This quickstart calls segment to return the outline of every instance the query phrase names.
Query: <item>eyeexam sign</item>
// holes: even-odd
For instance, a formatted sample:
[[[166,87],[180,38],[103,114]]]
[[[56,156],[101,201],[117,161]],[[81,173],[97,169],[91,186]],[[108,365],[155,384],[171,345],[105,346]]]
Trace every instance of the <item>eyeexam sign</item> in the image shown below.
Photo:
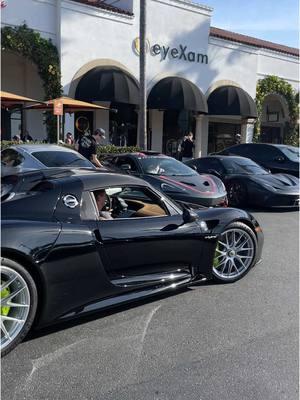
[[[156,43],[154,45],[150,45],[148,38],[146,41],[146,52],[150,52],[151,56],[160,56],[161,60],[163,61],[167,59],[177,59],[183,61],[190,62],[194,62],[204,64],[208,64],[208,56],[205,54],[195,52],[188,49],[187,45],[180,44],[176,47],[172,47],[165,45],[163,45]],[[133,42],[133,47],[136,54],[139,55],[140,51],[140,42],[139,38],[135,38]]]

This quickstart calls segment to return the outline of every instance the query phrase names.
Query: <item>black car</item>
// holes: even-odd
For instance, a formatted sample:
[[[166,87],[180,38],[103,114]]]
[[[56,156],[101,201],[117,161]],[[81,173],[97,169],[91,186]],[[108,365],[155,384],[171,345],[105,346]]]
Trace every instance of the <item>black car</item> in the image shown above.
[[[140,152],[138,153],[133,153],[114,155],[109,156],[102,162],[105,166],[118,172],[128,173],[140,177],[148,182],[157,189],[165,193],[173,199],[179,201],[209,206],[227,206],[227,196],[225,188],[222,182],[219,178],[212,175],[204,174],[200,176],[194,171],[192,171],[181,162],[171,157],[166,156],[162,154],[153,152]]]
[[[229,147],[220,152],[216,153],[222,155],[235,155],[249,158],[265,168],[269,169],[273,173],[287,173],[299,177],[299,169],[300,149],[297,147],[287,145],[275,144],[253,143],[245,143]]]
[[[233,282],[245,275],[261,258],[263,239],[262,230],[254,217],[242,210],[226,208],[182,208],[171,200],[165,197],[146,182],[130,176],[95,171],[71,170],[60,171],[47,169],[2,178],[2,241],[1,296],[1,338],[2,354],[8,353],[23,339],[32,326],[38,328],[79,316],[94,311],[191,284],[210,278],[223,282]],[[106,211],[112,215],[107,221],[100,218],[95,196],[97,192],[106,190]]]
[[[272,174],[267,170],[248,158],[233,156],[225,156],[210,156],[187,161],[186,164],[201,173],[209,173],[214,174],[222,179],[227,189],[229,205],[236,207],[241,207],[250,205],[262,207],[295,207],[299,206],[300,193],[299,182],[299,178],[292,175],[284,174]]]

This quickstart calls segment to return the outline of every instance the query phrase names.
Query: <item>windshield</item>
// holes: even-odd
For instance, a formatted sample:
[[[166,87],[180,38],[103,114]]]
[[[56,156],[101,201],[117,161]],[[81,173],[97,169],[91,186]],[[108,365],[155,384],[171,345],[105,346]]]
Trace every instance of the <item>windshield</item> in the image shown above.
[[[92,164],[85,158],[78,153],[59,151],[51,151],[46,151],[33,152],[32,155],[47,167],[64,167],[68,166],[77,167],[83,167],[94,168]]]
[[[146,174],[156,175],[175,176],[190,176],[197,175],[197,172],[193,171],[191,168],[176,160],[172,158],[168,157],[147,157],[143,158],[139,158],[143,171]]]
[[[288,146],[280,146],[279,148],[289,160],[297,162],[299,162],[300,156],[300,150],[298,147]]]
[[[247,175],[256,174],[261,175],[268,174],[269,172],[251,160],[240,158],[242,159],[235,158],[237,159],[227,159],[223,158],[223,164],[225,168],[227,174],[231,175],[234,174],[243,174]]]

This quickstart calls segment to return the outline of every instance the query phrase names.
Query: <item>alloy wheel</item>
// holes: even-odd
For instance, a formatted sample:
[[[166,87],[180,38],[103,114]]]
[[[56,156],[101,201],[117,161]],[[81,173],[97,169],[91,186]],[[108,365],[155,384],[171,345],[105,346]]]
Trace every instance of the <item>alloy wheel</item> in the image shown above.
[[[255,254],[255,244],[253,239],[249,233],[245,230],[237,228],[232,228],[225,231],[221,236],[218,242],[215,255],[213,267],[213,272],[216,277],[223,281],[232,281],[237,279],[251,267]]]
[[[1,266],[1,288],[0,292],[1,296],[1,349],[3,350],[12,343],[22,330],[28,318],[30,307],[30,293],[29,288],[25,280],[18,272],[11,268],[6,266]]]

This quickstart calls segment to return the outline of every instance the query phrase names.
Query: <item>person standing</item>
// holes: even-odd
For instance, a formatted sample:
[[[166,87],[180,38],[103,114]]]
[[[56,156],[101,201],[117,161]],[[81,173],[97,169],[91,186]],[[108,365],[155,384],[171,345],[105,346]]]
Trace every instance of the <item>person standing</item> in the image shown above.
[[[65,144],[72,146],[74,145],[74,140],[73,136],[71,132],[67,132],[65,140]]]
[[[187,160],[193,159],[193,152],[194,148],[193,133],[191,132],[186,136],[185,136],[181,144],[181,153],[182,161],[189,161]]]
[[[101,140],[105,138],[105,132],[104,130],[100,128],[101,129],[96,129],[93,134],[93,135],[86,134],[81,136],[78,141],[78,152],[93,163],[95,166],[100,168],[103,167],[103,166],[98,159],[97,154],[97,145],[99,145]]]
[[[33,141],[33,139],[27,130],[26,129],[24,133],[20,135],[21,140],[25,143],[28,142]]]

